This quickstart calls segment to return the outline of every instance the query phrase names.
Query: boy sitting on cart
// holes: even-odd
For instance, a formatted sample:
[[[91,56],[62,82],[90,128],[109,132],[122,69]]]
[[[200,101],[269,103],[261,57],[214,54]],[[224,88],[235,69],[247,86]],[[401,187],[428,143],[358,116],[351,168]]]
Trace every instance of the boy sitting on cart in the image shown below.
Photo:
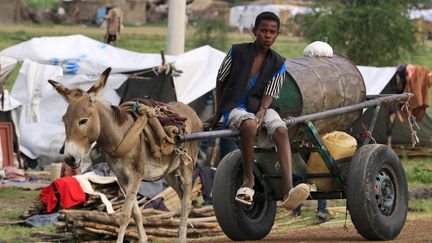
[[[206,121],[216,126],[222,116],[224,125],[238,128],[240,132],[240,149],[242,154],[244,177],[243,185],[238,189],[235,200],[243,204],[252,205],[254,193],[254,176],[252,171],[254,146],[257,135],[265,133],[269,136],[259,136],[273,141],[276,146],[282,171],[283,187],[283,198],[276,205],[292,210],[306,200],[310,192],[309,186],[303,183],[293,187],[292,180],[291,157],[291,150],[286,125],[275,110],[271,108],[273,98],[277,98],[285,77],[285,71],[284,58],[270,48],[279,34],[280,21],[277,15],[271,12],[263,12],[257,16],[253,30],[256,40],[251,43],[243,43],[232,46],[220,67],[218,74],[216,88],[216,96],[217,108],[216,113]],[[260,137],[257,142],[262,142]]]

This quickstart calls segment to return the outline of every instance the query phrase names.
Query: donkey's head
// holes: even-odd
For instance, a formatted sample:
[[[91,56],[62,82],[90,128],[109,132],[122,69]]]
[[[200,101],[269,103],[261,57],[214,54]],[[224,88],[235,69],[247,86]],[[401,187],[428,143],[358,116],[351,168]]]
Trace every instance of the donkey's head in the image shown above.
[[[99,79],[95,83],[87,92],[83,91],[78,88],[70,89],[58,82],[51,80],[48,81],[56,90],[60,94],[62,95],[69,104],[67,110],[62,119],[65,126],[66,139],[60,153],[63,153],[66,164],[72,168],[76,168],[80,166],[81,161],[84,156],[89,153],[96,140],[98,139],[100,132],[100,121],[95,101],[101,93],[106,84],[107,78],[112,68],[107,68],[101,75]]]

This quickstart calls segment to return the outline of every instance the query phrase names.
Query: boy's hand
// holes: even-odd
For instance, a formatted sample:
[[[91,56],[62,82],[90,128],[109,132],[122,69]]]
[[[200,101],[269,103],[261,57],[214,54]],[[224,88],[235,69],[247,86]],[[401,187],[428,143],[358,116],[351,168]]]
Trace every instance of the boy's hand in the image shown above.
[[[263,124],[265,114],[267,110],[267,109],[263,107],[259,107],[261,108],[257,111],[256,116],[258,120],[257,126],[258,128],[258,130],[260,130]]]
[[[210,127],[210,128],[214,128],[219,121],[221,117],[221,114],[217,112],[217,113],[212,116],[205,121],[205,123],[208,123]]]

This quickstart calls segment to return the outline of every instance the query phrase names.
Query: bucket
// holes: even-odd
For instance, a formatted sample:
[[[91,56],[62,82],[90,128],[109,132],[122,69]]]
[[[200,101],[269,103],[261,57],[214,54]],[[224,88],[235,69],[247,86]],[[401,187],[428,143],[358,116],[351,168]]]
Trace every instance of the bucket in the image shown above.
[[[365,84],[362,76],[358,69],[350,60],[343,56],[335,53],[333,57],[329,58],[325,57],[301,57],[287,58],[285,64],[287,72],[285,80],[280,92],[279,99],[275,99],[272,105],[278,111],[282,118],[293,117],[310,114],[327,110],[359,103],[365,101],[366,91]],[[333,116],[329,118],[317,120],[313,122],[320,135],[334,131],[345,131],[349,129],[355,121],[355,120],[360,117],[362,110],[351,112]],[[306,138],[304,131],[302,126],[296,125],[289,129],[290,141],[302,140]]]
[[[322,138],[323,143],[327,148],[334,160],[337,160],[353,156],[357,148],[357,142],[355,138],[344,132],[334,131],[334,132],[325,134]],[[330,173],[325,163],[321,157],[318,152],[312,152],[307,163],[306,172],[308,174],[315,174]],[[327,192],[332,191],[337,191],[337,185],[334,179],[335,178],[322,177],[318,178],[309,178],[307,183],[315,184],[318,190]],[[347,171],[342,171],[341,171],[343,175]],[[348,168],[341,168],[341,170],[345,170]]]
[[[50,168],[50,173],[51,181],[53,181],[59,178],[60,178],[61,174],[62,163],[51,163]]]

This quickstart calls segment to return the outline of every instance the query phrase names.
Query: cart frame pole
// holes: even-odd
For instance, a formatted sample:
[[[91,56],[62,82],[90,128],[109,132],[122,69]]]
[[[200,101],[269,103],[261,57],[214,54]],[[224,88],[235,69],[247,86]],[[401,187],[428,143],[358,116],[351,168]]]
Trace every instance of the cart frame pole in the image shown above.
[[[414,95],[411,93],[402,93],[404,94],[384,95],[376,96],[375,98],[356,104],[335,108],[320,112],[305,115],[298,117],[290,117],[283,120],[288,127],[305,122],[310,121],[326,118],[367,108],[377,106],[388,103],[398,103],[407,102]],[[177,143],[180,143],[198,140],[235,136],[239,135],[239,130],[235,128],[228,129],[209,131],[187,134],[179,134],[176,138]]]

